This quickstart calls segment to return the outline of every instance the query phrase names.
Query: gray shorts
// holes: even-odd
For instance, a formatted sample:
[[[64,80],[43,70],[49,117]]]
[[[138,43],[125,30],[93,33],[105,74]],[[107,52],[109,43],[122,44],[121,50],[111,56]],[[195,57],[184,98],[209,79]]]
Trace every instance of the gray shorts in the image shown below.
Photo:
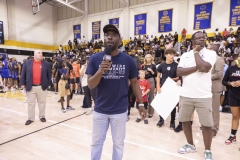
[[[179,121],[182,122],[186,122],[191,120],[192,115],[196,109],[201,125],[208,127],[213,127],[212,107],[212,98],[192,98],[182,97],[181,95],[179,103],[180,107],[179,116]]]

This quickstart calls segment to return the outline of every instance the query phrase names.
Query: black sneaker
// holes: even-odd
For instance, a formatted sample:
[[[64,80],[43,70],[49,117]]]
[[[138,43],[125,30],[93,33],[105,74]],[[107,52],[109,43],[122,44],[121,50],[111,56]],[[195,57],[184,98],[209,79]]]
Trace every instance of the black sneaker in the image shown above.
[[[142,119],[138,118],[137,117],[136,122],[140,122],[141,120]]]
[[[162,119],[160,119],[157,124],[158,127],[162,127],[164,123],[164,120]]]
[[[144,124],[148,124],[148,120],[146,118],[144,121]]]
[[[178,125],[174,130],[177,134],[178,133],[183,130],[182,125]]]
[[[175,123],[171,123],[170,125],[170,129],[173,130],[175,129]]]

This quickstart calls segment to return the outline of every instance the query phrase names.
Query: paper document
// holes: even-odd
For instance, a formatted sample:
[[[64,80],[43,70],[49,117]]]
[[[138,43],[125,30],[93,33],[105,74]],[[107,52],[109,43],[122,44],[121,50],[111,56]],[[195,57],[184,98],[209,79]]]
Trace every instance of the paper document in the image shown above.
[[[174,82],[171,78],[167,78],[167,79],[164,84],[161,88],[161,93],[158,93],[153,100],[151,104],[151,105],[164,120],[168,119],[167,118],[170,114],[179,101],[180,98],[181,86],[178,86],[175,81]]]

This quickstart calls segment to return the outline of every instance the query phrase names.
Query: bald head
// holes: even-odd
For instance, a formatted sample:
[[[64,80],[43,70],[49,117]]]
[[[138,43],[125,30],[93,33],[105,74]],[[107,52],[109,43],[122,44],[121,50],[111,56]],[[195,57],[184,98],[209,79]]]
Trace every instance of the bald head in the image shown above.
[[[42,51],[40,50],[35,50],[34,53],[34,60],[37,61],[42,61],[43,57],[42,55]]]

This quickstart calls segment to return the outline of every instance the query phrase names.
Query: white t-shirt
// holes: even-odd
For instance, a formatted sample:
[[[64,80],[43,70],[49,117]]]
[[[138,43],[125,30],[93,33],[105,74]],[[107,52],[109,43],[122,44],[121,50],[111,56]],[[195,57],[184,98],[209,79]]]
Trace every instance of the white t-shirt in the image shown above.
[[[231,41],[235,41],[235,37],[231,38],[233,37],[230,37],[227,39],[228,43],[232,44],[233,42]]]
[[[211,70],[207,73],[203,73],[198,71],[186,76],[183,76],[183,83],[181,92],[181,96],[191,98],[210,98],[212,97],[212,93],[211,88],[212,90]],[[196,66],[196,63],[193,51],[192,49],[191,51],[184,53],[181,57],[178,67],[187,68],[193,67]],[[216,53],[217,52],[208,50],[205,48],[203,48],[199,53],[203,60],[210,63],[213,67],[215,63],[217,56],[216,57]]]

